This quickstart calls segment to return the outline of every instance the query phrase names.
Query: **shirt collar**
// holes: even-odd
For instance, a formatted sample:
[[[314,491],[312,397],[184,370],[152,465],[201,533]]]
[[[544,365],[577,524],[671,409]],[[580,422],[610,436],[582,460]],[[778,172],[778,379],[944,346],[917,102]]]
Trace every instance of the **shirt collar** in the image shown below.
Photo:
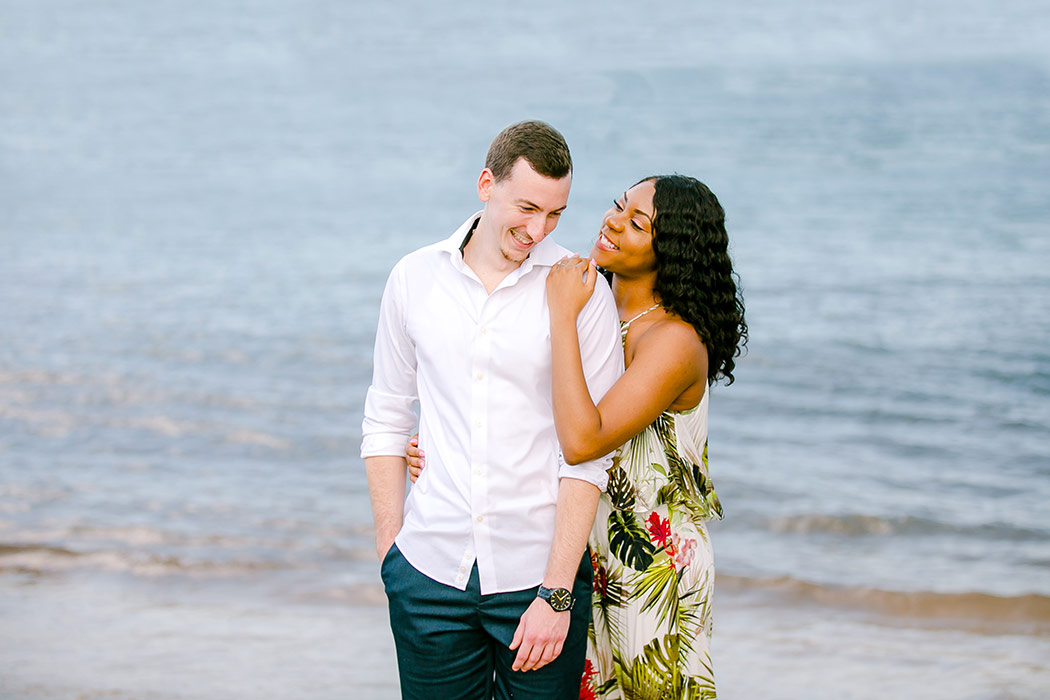
[[[461,258],[460,249],[467,234],[480,218],[482,211],[478,211],[472,215],[446,239],[437,244],[438,248],[453,255],[453,258]]]
[[[529,255],[519,268],[523,274],[536,265],[548,267],[552,266],[564,256],[565,252],[554,240],[552,236],[548,235],[530,251]],[[462,261],[461,247],[467,234],[479,219],[483,212],[479,211],[472,215],[450,236],[438,244],[439,249],[449,253],[455,261]]]

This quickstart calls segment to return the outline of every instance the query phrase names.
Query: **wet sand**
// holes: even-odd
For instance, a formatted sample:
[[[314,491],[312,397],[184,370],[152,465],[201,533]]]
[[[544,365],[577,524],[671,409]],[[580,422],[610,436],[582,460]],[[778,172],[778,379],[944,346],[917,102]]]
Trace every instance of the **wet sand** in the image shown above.
[[[399,697],[393,644],[384,606],[374,602],[381,593],[377,585],[355,586],[311,600],[279,602],[248,581],[207,582],[198,586],[102,577],[40,578],[6,574],[0,581],[0,697],[36,700],[55,698],[138,698],[146,700],[273,697],[278,698],[387,700]],[[743,700],[759,697],[777,699],[905,698],[996,700],[1044,697],[1050,685],[1050,639],[1047,635],[980,631],[970,621],[882,614],[783,598],[779,594],[727,585],[717,591],[713,653],[720,698]]]

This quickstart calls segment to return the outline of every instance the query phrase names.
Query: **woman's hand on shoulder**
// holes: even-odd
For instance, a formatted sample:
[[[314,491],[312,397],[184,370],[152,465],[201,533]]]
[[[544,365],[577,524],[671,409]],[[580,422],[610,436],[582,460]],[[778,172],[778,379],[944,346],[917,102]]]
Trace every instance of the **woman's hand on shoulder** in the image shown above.
[[[408,466],[409,478],[414,484],[419,477],[425,465],[424,454],[422,450],[418,448],[418,432],[409,441],[406,445],[406,461]]]
[[[583,259],[575,254],[564,258],[551,267],[546,281],[547,303],[552,316],[559,312],[570,316],[574,320],[585,305],[593,292],[598,273],[594,261],[590,259]]]

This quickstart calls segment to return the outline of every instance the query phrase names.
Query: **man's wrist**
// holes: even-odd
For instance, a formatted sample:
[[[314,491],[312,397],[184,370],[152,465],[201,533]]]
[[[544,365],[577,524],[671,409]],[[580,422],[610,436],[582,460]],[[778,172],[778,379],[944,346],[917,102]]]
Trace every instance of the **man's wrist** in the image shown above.
[[[385,554],[393,545],[396,539],[397,531],[389,534],[379,534],[376,538],[376,546],[377,552],[380,556],[381,559]]]
[[[549,604],[552,609],[556,612],[565,612],[571,610],[575,603],[575,599],[570,589],[566,588],[551,588],[541,585],[538,590],[537,597]]]

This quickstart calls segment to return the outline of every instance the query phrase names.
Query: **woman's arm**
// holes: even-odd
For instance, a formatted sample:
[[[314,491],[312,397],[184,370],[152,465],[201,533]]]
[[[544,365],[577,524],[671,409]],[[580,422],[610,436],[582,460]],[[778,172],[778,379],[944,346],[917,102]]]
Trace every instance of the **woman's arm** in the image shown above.
[[[633,345],[633,357],[625,373],[596,405],[592,401],[583,376],[575,317],[593,284],[597,272],[592,263],[581,280],[581,267],[567,266],[551,270],[547,286],[550,315],[553,370],[553,404],[556,429],[566,461],[572,465],[611,452],[639,433],[672,405],[681,394],[699,382],[707,382],[707,352],[692,326],[680,321],[666,320],[649,327]]]

